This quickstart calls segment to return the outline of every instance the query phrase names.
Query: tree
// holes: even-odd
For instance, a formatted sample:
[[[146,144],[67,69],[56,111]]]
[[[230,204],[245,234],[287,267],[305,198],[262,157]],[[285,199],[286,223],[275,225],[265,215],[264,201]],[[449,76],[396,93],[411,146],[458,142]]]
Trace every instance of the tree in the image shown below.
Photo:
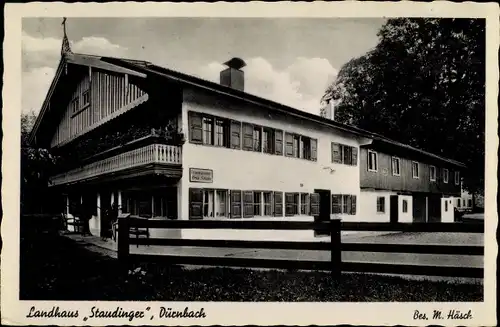
[[[26,213],[38,212],[41,211],[43,204],[47,204],[46,199],[50,174],[52,173],[58,158],[54,156],[46,149],[32,147],[28,141],[30,132],[36,120],[37,116],[32,110],[31,112],[22,114],[21,119],[21,212]]]
[[[336,80],[326,89],[325,97],[333,97],[336,101],[336,120],[378,133],[422,149],[465,163],[468,168],[464,175],[464,188],[473,193],[484,191],[485,78],[485,21],[481,19],[398,18],[389,20],[378,32],[379,42],[375,48],[361,57],[352,59],[342,67]]]

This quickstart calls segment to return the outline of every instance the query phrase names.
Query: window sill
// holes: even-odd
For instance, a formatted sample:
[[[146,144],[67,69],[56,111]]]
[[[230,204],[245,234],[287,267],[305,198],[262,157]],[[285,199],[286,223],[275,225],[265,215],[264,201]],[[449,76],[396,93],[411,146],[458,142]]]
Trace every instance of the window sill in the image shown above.
[[[89,103],[85,105],[77,111],[71,115],[71,118],[73,118],[78,115],[82,113],[84,111],[90,107],[90,103]]]

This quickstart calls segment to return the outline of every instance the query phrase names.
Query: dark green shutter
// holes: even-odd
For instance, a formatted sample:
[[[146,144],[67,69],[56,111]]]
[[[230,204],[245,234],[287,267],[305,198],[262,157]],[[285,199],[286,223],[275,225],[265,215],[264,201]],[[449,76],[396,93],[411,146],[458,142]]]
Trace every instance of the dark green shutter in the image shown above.
[[[352,164],[353,166],[357,166],[358,149],[357,147],[352,147]]]
[[[253,213],[253,191],[243,191],[243,203],[244,207],[243,212],[243,217],[245,218],[249,218],[254,216]]]
[[[289,133],[285,133],[285,155],[291,157],[293,157],[293,135]]]
[[[203,217],[203,189],[195,188],[190,188],[189,191],[189,219],[202,219]]]
[[[311,139],[311,160],[316,161],[317,161],[317,140],[315,139]]]
[[[230,191],[231,203],[231,218],[241,218],[242,214],[241,209],[241,191],[239,190],[232,190]]]
[[[193,112],[189,112],[189,118],[188,118],[190,130],[190,141],[193,143],[202,143],[202,116],[197,113]]]
[[[231,137],[230,147],[234,149],[241,149],[241,122],[237,121],[231,121],[230,128],[230,139]]]
[[[293,216],[294,214],[294,209],[293,211],[294,205],[294,193],[285,193],[285,215],[288,216]]]
[[[279,130],[275,130],[275,154],[278,155],[283,155],[283,131]]]
[[[310,194],[310,215],[315,216],[319,216],[320,197],[319,194],[315,193],[311,193],[313,194]]]
[[[252,151],[253,149],[253,125],[245,123],[243,123],[243,150],[247,150]]]
[[[352,202],[351,203],[351,213],[352,215],[356,215],[357,205],[357,197],[356,195],[352,195],[351,198]]]
[[[274,192],[274,216],[283,216],[283,193],[281,192]]]

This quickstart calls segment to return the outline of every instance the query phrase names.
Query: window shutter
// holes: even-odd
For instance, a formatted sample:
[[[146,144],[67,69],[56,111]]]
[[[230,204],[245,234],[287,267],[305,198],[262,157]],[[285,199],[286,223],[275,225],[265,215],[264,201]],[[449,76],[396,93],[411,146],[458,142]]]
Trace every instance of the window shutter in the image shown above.
[[[336,194],[337,195],[332,195],[332,213],[334,214],[338,214],[342,213],[342,207],[341,209],[342,203],[342,195]]]
[[[352,195],[351,198],[352,202],[351,203],[351,213],[352,215],[356,215],[357,205],[357,197],[356,195]]]
[[[352,164],[353,166],[357,166],[358,149],[357,147],[352,147]]]
[[[285,138],[286,142],[285,147],[286,148],[285,153],[286,156],[293,156],[293,135],[288,133],[285,133]]]
[[[316,161],[317,161],[317,140],[315,139],[311,139],[311,160]]]
[[[194,188],[190,188],[189,191],[189,219],[202,219],[203,217],[203,189]]]
[[[274,192],[274,216],[283,216],[283,193],[281,192]]]
[[[343,195],[343,203],[345,206],[345,212],[344,209],[343,211],[344,207],[342,209],[342,213],[347,214],[351,214],[351,203],[352,203],[351,199],[351,195]]]
[[[190,141],[193,143],[202,143],[202,117],[198,114],[194,112],[189,112],[189,116],[190,136]]]
[[[230,127],[230,131],[231,139],[230,147],[234,149],[241,149],[241,122],[237,121],[231,121]]]
[[[278,155],[283,155],[283,131],[279,130],[275,130],[275,154]]]
[[[313,216],[319,216],[319,205],[320,197],[318,193],[314,193],[310,194],[310,214]]]
[[[245,123],[243,123],[243,150],[253,150],[253,125]]]
[[[243,191],[243,203],[244,207],[243,212],[243,217],[246,218],[253,217],[253,191]]]
[[[336,143],[332,143],[332,162],[335,163],[342,163],[341,151],[340,144]]]
[[[241,218],[241,191],[239,190],[231,190],[230,194],[231,200],[231,218]]]
[[[293,214],[293,200],[294,194],[292,193],[285,193],[285,215],[288,216],[292,216]]]

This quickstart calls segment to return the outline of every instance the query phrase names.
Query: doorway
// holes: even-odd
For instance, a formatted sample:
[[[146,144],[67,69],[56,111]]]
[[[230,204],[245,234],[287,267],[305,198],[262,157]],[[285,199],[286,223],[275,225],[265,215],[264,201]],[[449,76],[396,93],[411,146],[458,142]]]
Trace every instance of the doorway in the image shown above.
[[[329,221],[331,214],[331,190],[316,189],[313,191],[319,195],[319,215],[314,217],[314,222],[320,222]],[[326,236],[330,235],[328,231],[322,230],[315,230],[314,233],[315,236]]]
[[[390,198],[390,223],[397,223],[399,220],[399,212],[398,199],[399,199],[398,195],[391,195]]]

